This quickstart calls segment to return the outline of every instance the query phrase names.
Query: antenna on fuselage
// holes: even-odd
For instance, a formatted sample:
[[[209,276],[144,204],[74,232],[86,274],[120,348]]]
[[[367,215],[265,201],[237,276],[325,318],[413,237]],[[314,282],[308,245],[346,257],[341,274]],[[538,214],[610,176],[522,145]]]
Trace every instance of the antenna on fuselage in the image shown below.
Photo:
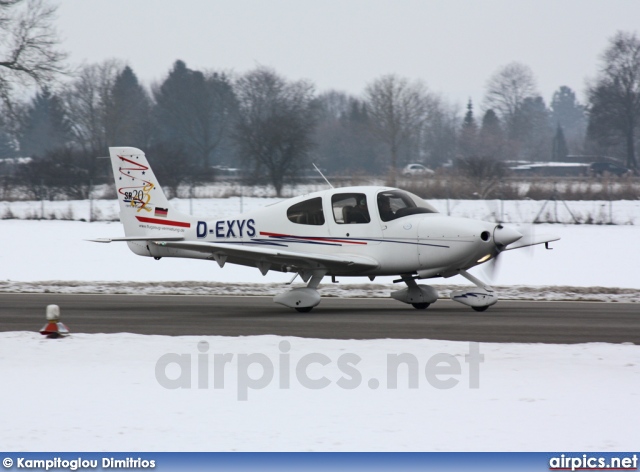
[[[333,186],[324,175],[320,170],[315,164],[316,163],[312,163],[312,164],[316,170],[322,177],[326,182],[332,189],[334,188]]]

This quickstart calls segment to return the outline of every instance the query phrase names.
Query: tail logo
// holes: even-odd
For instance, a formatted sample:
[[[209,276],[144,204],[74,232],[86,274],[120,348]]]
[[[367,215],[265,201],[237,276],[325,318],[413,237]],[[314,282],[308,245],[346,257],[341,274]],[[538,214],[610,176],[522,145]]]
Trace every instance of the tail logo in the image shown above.
[[[124,196],[124,202],[130,204],[130,206],[137,208],[137,212],[144,210],[148,213],[152,211],[149,205],[151,201],[151,190],[155,189],[155,184],[147,180],[143,177],[149,169],[149,167],[126,158],[122,156],[118,156],[122,165],[118,168],[120,175],[118,181],[123,180],[123,177],[132,184],[139,182],[142,184],[118,187],[118,193]]]

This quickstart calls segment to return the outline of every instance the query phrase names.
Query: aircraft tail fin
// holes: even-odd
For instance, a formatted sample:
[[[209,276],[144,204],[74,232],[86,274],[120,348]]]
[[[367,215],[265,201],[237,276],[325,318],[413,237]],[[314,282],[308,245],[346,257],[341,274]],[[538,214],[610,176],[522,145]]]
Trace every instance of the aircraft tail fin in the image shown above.
[[[140,149],[129,147],[109,147],[110,155],[115,182],[115,186],[120,209],[120,219],[124,227],[126,237],[142,239],[148,235],[150,239],[174,236],[183,236],[190,231],[194,231],[195,219],[172,208],[157,180],[144,153]],[[129,243],[130,248],[136,252],[131,243]]]

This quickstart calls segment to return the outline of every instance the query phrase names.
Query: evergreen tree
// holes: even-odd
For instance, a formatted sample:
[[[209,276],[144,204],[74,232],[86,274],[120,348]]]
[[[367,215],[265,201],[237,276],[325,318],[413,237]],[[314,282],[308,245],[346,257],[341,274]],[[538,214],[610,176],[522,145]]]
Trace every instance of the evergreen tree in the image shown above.
[[[582,146],[586,131],[587,123],[585,107],[577,101],[575,92],[570,88],[566,86],[561,86],[554,94],[550,106],[552,123],[559,125],[562,129],[569,148],[576,150]]]
[[[478,145],[478,154],[485,157],[492,158],[499,161],[515,159],[515,148],[507,138],[501,121],[493,109],[488,109],[483,116],[482,123],[479,134]]]
[[[460,134],[460,151],[463,157],[467,158],[477,154],[478,151],[477,146],[477,127],[473,113],[473,105],[470,98],[467,105],[467,111],[463,120],[461,133]]]
[[[473,113],[473,106],[472,101],[470,98],[467,105],[467,111],[464,118],[463,123],[463,129],[471,129],[475,131],[477,128]]]
[[[569,153],[564,134],[562,126],[558,124],[553,140],[552,151],[552,161],[559,162],[564,161]]]
[[[145,89],[140,85],[136,76],[130,67],[126,66],[116,77],[111,93],[111,101],[107,104],[106,111],[108,117],[106,121],[106,131],[108,144],[115,146],[129,146],[144,148],[148,147],[150,128],[150,99]]]
[[[361,100],[338,91],[329,91],[316,98],[318,121],[314,133],[314,140],[317,146],[312,149],[312,161],[330,173],[336,173],[342,175],[353,173],[374,173],[383,171],[384,167],[383,156],[379,145],[371,139],[369,131],[370,125],[368,111],[365,104]]]
[[[7,130],[0,126],[0,159],[16,157],[17,151],[14,141],[10,134]]]
[[[538,96],[526,98],[516,112],[510,130],[510,137],[518,147],[518,156],[526,160],[533,161],[547,161],[551,158],[550,151],[550,144],[552,141],[552,129],[550,119],[550,115],[542,97]]]
[[[189,69],[183,61],[178,60],[163,83],[153,91],[156,104],[154,113],[157,125],[154,142],[159,143],[169,143],[185,150],[186,154],[203,169],[207,169],[211,164],[219,147],[229,138],[230,128],[237,113],[237,101],[231,84],[226,75],[217,73],[205,73]]]
[[[21,121],[18,137],[20,152],[23,156],[42,156],[48,152],[65,146],[69,141],[71,134],[71,126],[67,119],[60,99],[46,88],[38,92],[28,107]]]

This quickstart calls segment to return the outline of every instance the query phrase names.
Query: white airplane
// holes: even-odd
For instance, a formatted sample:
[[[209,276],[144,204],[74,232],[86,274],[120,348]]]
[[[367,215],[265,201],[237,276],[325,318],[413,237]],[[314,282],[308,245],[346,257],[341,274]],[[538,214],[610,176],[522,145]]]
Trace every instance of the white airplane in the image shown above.
[[[338,277],[368,276],[372,281],[376,276],[398,276],[408,287],[390,293],[394,299],[423,310],[438,299],[438,292],[430,285],[419,285],[416,280],[461,275],[477,286],[473,289],[452,291],[451,299],[481,312],[498,301],[495,289],[468,273],[468,269],[496,258],[503,251],[551,242],[561,238],[544,234],[525,237],[515,229],[489,222],[440,215],[435,208],[411,193],[394,188],[371,186],[335,188],[285,200],[233,218],[215,219],[199,218],[181,213],[172,208],[142,151],[132,147],[111,147],[110,154],[125,237],[96,239],[91,241],[109,243],[115,241],[126,242],[134,254],[155,258],[172,257],[214,260],[222,267],[227,263],[256,267],[265,275],[271,270],[295,273],[308,285],[274,296],[274,302],[306,313],[320,303],[319,284],[325,276]]]

